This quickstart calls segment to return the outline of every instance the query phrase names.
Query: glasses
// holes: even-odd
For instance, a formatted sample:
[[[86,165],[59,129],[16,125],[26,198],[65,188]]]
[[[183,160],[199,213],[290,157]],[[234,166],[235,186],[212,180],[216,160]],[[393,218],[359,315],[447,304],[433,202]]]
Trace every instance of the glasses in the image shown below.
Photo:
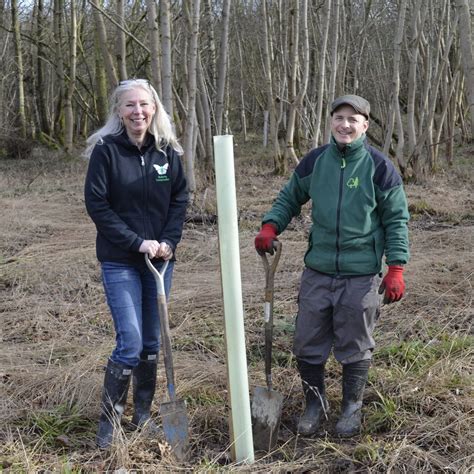
[[[144,84],[150,86],[150,82],[146,79],[137,79],[134,78],[125,80],[119,82],[119,86],[127,85],[132,84]]]

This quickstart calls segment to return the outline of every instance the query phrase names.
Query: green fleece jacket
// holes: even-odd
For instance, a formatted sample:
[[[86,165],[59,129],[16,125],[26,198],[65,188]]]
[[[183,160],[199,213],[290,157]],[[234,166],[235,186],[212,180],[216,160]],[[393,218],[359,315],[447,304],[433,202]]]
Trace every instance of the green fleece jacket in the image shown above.
[[[401,179],[390,160],[376,149],[368,145],[364,136],[341,149],[332,138],[330,144],[312,150],[302,159],[290,179],[278,195],[271,209],[263,218],[263,223],[274,223],[281,234],[293,217],[300,214],[301,206],[311,199],[312,203],[312,226],[305,261],[306,266],[320,272],[332,275],[349,276],[374,274],[381,271],[382,258],[385,254],[387,264],[406,264],[409,258],[409,249],[407,224],[409,217],[407,202]]]

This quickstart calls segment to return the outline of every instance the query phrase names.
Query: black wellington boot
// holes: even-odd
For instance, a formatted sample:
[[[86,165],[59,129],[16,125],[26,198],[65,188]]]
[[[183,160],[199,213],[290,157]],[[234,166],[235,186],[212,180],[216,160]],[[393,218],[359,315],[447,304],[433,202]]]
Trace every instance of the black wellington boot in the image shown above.
[[[364,391],[368,376],[368,372],[370,365],[370,360],[363,360],[354,363],[343,365],[343,390],[342,411],[341,416],[336,425],[336,431],[339,436],[344,437],[352,437],[360,432],[361,424],[361,412],[363,396]]]
[[[151,407],[155,392],[157,373],[157,353],[142,355],[140,362],[133,370],[133,388],[134,414],[132,418],[132,424],[136,428],[141,428],[145,426],[147,433],[154,434],[159,434],[161,431],[151,418]]]
[[[120,418],[124,411],[126,402],[132,369],[130,367],[110,361],[109,359],[105,375],[101,406],[101,412],[98,429],[96,437],[96,444],[101,449],[106,449],[110,447],[113,439],[114,429],[120,422]]]
[[[319,428],[321,415],[328,412],[329,407],[325,397],[324,376],[324,365],[318,365],[310,364],[297,358],[298,367],[302,381],[303,391],[305,395],[306,403],[305,409],[299,420],[297,430],[299,434],[306,436],[316,433]]]

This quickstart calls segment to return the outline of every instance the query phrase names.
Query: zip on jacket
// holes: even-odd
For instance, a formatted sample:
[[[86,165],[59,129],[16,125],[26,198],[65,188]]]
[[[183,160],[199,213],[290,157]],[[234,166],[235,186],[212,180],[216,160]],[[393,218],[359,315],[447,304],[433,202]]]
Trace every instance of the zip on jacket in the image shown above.
[[[380,152],[366,143],[365,135],[344,147],[343,157],[334,138],[329,144],[312,150],[302,159],[289,180],[277,197],[271,209],[263,218],[263,223],[273,222],[281,234],[293,217],[299,215],[302,205],[311,199],[311,211],[312,225],[305,260],[306,266],[323,273],[344,276],[374,274],[380,272],[384,254],[388,264],[396,263],[403,264],[409,259],[407,222],[409,218],[407,203],[401,180],[391,161]]]
[[[91,155],[85,183],[85,198],[86,208],[97,229],[96,250],[99,261],[135,262],[143,262],[143,257],[138,251],[143,239],[150,239],[167,242],[174,251],[181,237],[188,197],[185,175],[179,157],[170,146],[161,152],[156,148],[154,137],[148,135],[141,149],[132,144],[124,131],[121,135],[103,137],[102,141],[96,145]]]
[[[337,212],[336,235],[336,251],[335,264],[336,274],[339,275],[340,273],[339,257],[340,251],[339,239],[340,237],[340,228],[341,210],[343,194],[343,190],[344,170],[346,166],[345,157],[345,147],[341,151],[341,160],[340,173],[339,186],[338,201]]]

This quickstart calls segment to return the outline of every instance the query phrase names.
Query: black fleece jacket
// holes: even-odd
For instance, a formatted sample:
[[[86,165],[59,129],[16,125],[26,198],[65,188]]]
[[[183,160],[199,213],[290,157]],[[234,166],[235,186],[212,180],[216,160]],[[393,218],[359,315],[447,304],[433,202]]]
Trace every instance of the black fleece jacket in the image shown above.
[[[132,144],[125,133],[118,135],[107,135],[94,148],[91,155],[85,183],[85,201],[87,212],[97,227],[96,253],[99,261],[121,262],[130,264],[143,262],[143,255],[137,251],[144,240],[154,240],[167,242],[174,251],[181,238],[188,198],[186,180],[180,159],[176,152],[169,146],[162,152],[157,150],[153,136],[148,134],[141,149]]]

